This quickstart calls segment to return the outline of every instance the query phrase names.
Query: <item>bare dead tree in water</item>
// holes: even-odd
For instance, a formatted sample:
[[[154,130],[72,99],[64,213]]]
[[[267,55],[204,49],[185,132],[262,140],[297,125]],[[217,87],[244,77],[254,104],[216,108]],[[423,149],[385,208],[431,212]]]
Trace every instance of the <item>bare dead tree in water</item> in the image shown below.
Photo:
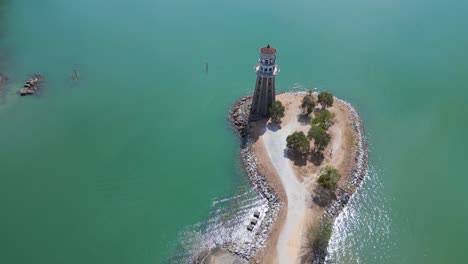
[[[74,79],[77,80],[79,79],[78,74],[76,69],[74,69]]]
[[[79,74],[78,72],[79,64],[74,64],[74,66],[71,78],[74,81],[78,81],[79,79]]]
[[[78,64],[74,64],[72,71],[70,76],[71,86],[76,86],[79,82],[81,78],[81,74],[80,65]]]

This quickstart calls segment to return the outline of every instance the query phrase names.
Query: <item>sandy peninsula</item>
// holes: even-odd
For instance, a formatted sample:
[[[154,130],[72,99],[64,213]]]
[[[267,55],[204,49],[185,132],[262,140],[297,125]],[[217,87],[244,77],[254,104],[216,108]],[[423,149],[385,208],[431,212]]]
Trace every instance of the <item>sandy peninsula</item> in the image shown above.
[[[329,129],[331,140],[328,146],[323,152],[324,156],[321,162],[315,161],[312,155],[299,162],[288,154],[286,146],[286,137],[297,130],[306,133],[310,128],[310,117],[304,116],[300,107],[304,94],[283,93],[277,96],[277,100],[281,101],[286,109],[284,117],[279,127],[269,121],[252,123],[251,132],[256,140],[253,149],[265,174],[273,184],[279,186],[280,196],[286,205],[282,207],[278,218],[270,233],[269,245],[259,259],[261,263],[300,263],[302,259],[308,258],[310,253],[305,246],[306,242],[305,234],[310,225],[316,224],[325,212],[325,207],[314,203],[313,197],[317,195],[317,181],[320,168],[330,165],[338,169],[341,175],[349,175],[354,161],[356,135],[348,105],[338,100],[328,110],[335,114],[335,122]],[[344,186],[349,179],[348,177],[343,177],[339,186]]]
[[[268,203],[269,207],[263,221],[255,232],[254,240],[246,244],[240,244],[235,241],[210,251],[202,260],[195,263],[219,264],[250,263],[288,264],[303,263],[325,263],[326,251],[317,253],[311,243],[310,230],[319,226],[325,221],[333,222],[345,206],[355,191],[361,184],[367,172],[367,149],[361,120],[356,111],[350,104],[335,97],[333,105],[327,109],[334,114],[333,124],[328,128],[331,140],[320,156],[314,150],[304,157],[297,157],[286,147],[286,138],[294,132],[301,131],[306,134],[310,128],[312,117],[320,112],[319,104],[311,115],[305,115],[300,107],[306,92],[276,94],[276,100],[280,101],[285,108],[285,114],[279,125],[267,119],[253,120],[249,119],[250,107],[253,97],[247,96],[238,101],[230,111],[230,120],[241,136],[241,157],[248,175],[253,185]],[[318,186],[317,181],[321,168],[332,165],[342,175],[333,194],[324,195],[324,189]],[[312,141],[311,149],[315,148]]]

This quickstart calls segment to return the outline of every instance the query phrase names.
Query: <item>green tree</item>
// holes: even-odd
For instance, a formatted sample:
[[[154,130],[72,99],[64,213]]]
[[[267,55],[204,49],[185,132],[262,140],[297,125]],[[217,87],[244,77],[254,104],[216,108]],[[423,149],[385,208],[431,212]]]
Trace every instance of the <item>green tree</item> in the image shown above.
[[[327,133],[325,129],[320,126],[312,126],[308,133],[308,138],[312,140],[313,139],[314,140],[315,150],[318,151],[323,151],[328,145],[331,139],[331,136]]]
[[[303,111],[307,113],[307,115],[308,115],[313,112],[314,109],[316,105],[314,98],[311,92],[309,92],[309,94],[304,97],[302,101],[301,107]]]
[[[318,102],[321,104],[323,109],[325,109],[332,106],[334,101],[333,96],[331,93],[327,92],[320,92],[318,96]]]
[[[341,176],[337,169],[333,167],[329,166],[325,167],[320,170],[320,175],[317,181],[321,187],[322,187],[329,190],[335,190],[338,182],[340,180]]]
[[[285,108],[280,101],[275,101],[269,110],[270,115],[273,121],[277,123],[281,121],[281,118],[283,118],[285,114]]]
[[[313,126],[319,126],[326,130],[332,125],[334,124],[334,120],[335,114],[334,114],[327,110],[323,110],[312,119],[311,124]]]
[[[288,136],[286,140],[288,148],[293,150],[301,154],[301,155],[305,155],[309,152],[310,148],[310,142],[302,131],[300,132],[295,132]]]

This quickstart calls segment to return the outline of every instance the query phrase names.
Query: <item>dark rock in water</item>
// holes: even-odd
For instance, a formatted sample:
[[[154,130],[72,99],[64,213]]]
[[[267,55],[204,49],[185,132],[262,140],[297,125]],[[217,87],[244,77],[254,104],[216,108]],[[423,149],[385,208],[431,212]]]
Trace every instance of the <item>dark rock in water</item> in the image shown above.
[[[24,85],[24,86],[19,92],[21,96],[30,95],[35,93],[40,87],[40,83],[42,82],[43,78],[41,75],[37,74],[34,74]]]
[[[27,95],[28,93],[28,88],[22,88],[20,91],[20,95],[23,96]]]
[[[348,203],[350,196],[349,198],[349,194],[346,193],[345,192],[341,198],[342,205],[343,204],[347,204],[347,201]]]

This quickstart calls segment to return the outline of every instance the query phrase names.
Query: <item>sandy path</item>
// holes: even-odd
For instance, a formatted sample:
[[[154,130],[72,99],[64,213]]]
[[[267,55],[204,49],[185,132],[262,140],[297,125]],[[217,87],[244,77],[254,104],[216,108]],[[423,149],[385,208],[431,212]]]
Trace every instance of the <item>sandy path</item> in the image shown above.
[[[266,130],[262,137],[264,145],[269,157],[277,172],[280,178],[285,190],[288,202],[286,220],[279,236],[277,246],[278,258],[278,262],[288,264],[297,263],[302,242],[302,233],[304,228],[304,221],[306,209],[306,202],[308,197],[308,193],[303,184],[299,182],[295,174],[290,161],[285,155],[286,147],[286,137],[302,125],[297,121],[297,117],[300,112],[300,109],[290,109],[290,111],[286,111],[287,116],[284,118],[290,121],[280,129],[275,131],[270,129]]]

